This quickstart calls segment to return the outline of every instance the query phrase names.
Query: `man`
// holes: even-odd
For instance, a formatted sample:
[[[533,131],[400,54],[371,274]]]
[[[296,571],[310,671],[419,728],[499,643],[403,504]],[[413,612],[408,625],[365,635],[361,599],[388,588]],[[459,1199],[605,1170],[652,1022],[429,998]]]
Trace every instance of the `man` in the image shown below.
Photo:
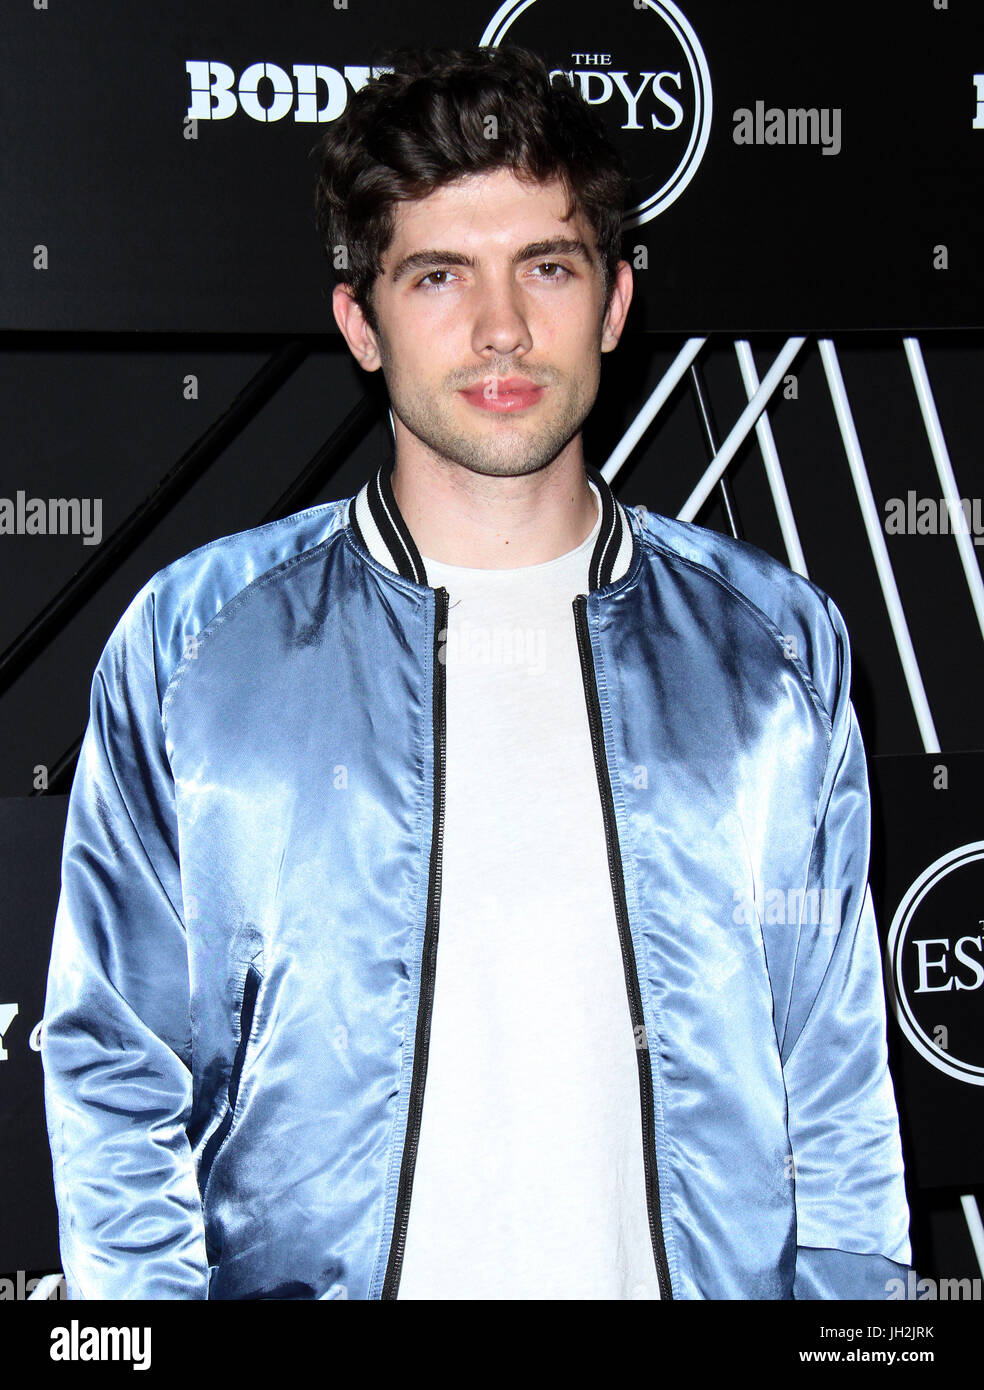
[[[354,497],[204,546],[153,577],[127,610],[100,659],[69,817],[43,1042],[65,1273],[73,1296],[204,1298],[883,1298],[909,1253],[898,1123],[887,1063],[879,950],[867,885],[868,807],[864,753],[851,706],[848,635],[825,595],[754,548],[620,504],[582,452],[581,427],[597,393],[600,355],[616,347],[631,299],[631,270],[618,254],[624,173],[578,97],[521,50],[412,56],[367,85],[326,135],[319,222],[340,274],[334,316],[361,367],[384,373],[392,405],[396,455]]]

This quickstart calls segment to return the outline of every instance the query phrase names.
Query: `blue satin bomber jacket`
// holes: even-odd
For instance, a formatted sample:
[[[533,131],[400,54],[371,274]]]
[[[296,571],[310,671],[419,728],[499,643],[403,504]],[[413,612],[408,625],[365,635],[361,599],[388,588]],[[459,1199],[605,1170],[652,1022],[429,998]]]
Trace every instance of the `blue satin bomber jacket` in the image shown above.
[[[433,589],[394,496],[388,463],[353,497],[206,544],[161,570],[136,595],[108,640],[93,677],[90,714],[69,804],[42,1040],[48,1124],[68,1296],[93,1299],[395,1299],[398,1294],[423,1099],[439,937],[443,797],[446,589]],[[888,1062],[880,952],[868,883],[869,802],[865,755],[850,699],[850,646],[841,614],[824,593],[753,546],[619,502],[594,467],[603,516],[585,593],[572,604],[595,756],[640,1085],[640,1130],[654,1259],[664,1299],[884,1298],[911,1258],[899,1126]]]

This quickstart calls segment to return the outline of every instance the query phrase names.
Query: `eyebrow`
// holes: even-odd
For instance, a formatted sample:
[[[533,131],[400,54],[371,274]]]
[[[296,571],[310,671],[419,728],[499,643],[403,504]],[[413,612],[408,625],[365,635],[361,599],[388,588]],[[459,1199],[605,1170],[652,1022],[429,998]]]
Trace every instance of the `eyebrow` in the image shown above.
[[[511,258],[511,264],[515,266],[532,259],[557,255],[572,255],[580,257],[587,265],[594,265],[594,260],[588,246],[581,239],[553,238],[530,243],[516,251]],[[434,249],[415,251],[402,259],[393,270],[391,279],[394,284],[413,271],[427,267],[444,266],[474,267],[475,259],[458,251]]]

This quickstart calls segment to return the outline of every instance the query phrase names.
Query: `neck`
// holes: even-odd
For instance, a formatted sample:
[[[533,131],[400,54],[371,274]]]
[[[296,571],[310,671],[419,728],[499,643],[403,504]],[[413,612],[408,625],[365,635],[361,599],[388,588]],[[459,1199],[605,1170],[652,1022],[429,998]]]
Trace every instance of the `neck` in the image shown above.
[[[398,448],[391,481],[396,501],[421,554],[445,564],[487,569],[506,569],[545,563],[579,546],[590,534],[597,519],[597,503],[587,480],[579,434],[551,463],[533,473],[519,476],[492,476],[475,473],[462,466],[419,451],[410,457]]]

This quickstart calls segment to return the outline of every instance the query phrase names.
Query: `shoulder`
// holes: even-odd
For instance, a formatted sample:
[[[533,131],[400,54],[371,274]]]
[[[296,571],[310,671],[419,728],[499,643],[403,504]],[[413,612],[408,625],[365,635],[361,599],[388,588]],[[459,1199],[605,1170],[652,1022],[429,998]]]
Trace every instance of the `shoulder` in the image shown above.
[[[793,661],[816,694],[829,720],[842,687],[850,681],[849,641],[843,617],[831,597],[810,580],[793,571],[759,547],[700,526],[670,518],[642,507],[629,507],[633,527],[651,566],[658,572],[668,566],[691,576],[695,603],[699,603],[702,587],[710,585],[729,596],[731,602],[772,634],[783,660]]]
[[[117,658],[124,647],[143,652],[145,660],[153,662],[159,704],[176,669],[208,628],[234,600],[258,583],[271,579],[340,534],[347,523],[350,498],[325,503],[272,522],[215,539],[182,556],[155,573],[136,594],[112,631],[100,663]]]

